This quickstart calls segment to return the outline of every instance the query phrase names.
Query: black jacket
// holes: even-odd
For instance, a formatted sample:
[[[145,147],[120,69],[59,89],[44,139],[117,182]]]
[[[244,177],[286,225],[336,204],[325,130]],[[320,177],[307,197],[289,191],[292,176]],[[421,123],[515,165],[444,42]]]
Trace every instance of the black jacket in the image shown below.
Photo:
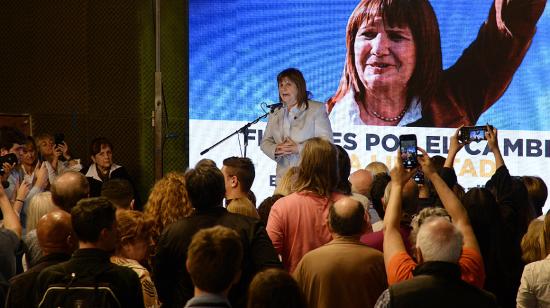
[[[83,277],[96,276],[96,282],[101,282],[110,283],[112,290],[117,297],[123,307],[144,307],[143,297],[140,280],[134,271],[126,267],[115,265],[110,262],[110,255],[105,251],[98,249],[78,249],[73,254],[70,260],[44,269],[38,276],[36,283],[36,299],[38,304],[50,284],[65,282],[65,278],[74,272],[77,277]]]
[[[241,280],[232,287],[228,297],[234,307],[246,307],[246,290],[255,273],[267,267],[281,267],[281,263],[262,223],[257,219],[231,213],[222,207],[216,207],[204,210],[200,210],[190,217],[181,220],[167,227],[161,236],[157,245],[157,251],[154,261],[153,276],[159,297],[164,307],[183,307],[187,301],[193,297],[194,288],[190,277],[186,269],[187,250],[193,235],[202,229],[220,225],[236,230],[241,236],[243,247],[243,259]]]
[[[519,287],[524,265],[521,256],[521,241],[530,221],[534,216],[534,211],[529,204],[527,190],[522,181],[517,178],[511,176],[507,167],[504,165],[498,168],[485,187],[492,191],[498,204],[501,216],[498,221],[499,232],[495,235],[491,234],[486,235],[477,230],[489,227],[485,225],[477,226],[472,222],[485,262],[486,274],[485,289],[491,291],[496,295],[500,305],[504,308],[516,307],[516,297]],[[495,246],[498,242],[498,249],[491,250],[487,247]]]
[[[33,296],[35,287],[36,279],[42,270],[50,266],[66,261],[70,259],[70,254],[56,253],[54,254],[50,254],[42,257],[37,261],[36,265],[32,267],[27,271],[11,278],[10,280],[10,286],[6,300],[6,307],[32,308],[35,307],[34,298]]]
[[[482,307],[486,308],[493,307],[498,307],[495,297],[491,293],[487,292],[465,282],[461,278],[460,268],[457,264],[445,262],[433,261],[420,264],[413,272],[414,279],[407,280],[394,285],[389,288],[391,308],[406,307],[423,307],[427,308],[434,307]]]

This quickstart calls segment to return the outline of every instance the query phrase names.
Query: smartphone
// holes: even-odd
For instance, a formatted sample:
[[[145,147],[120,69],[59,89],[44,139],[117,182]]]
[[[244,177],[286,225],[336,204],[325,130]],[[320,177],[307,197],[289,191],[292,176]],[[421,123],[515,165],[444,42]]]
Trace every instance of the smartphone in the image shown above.
[[[404,168],[410,169],[414,168],[418,165],[417,154],[417,140],[416,135],[412,134],[402,135],[399,138],[401,153],[402,160]]]
[[[459,139],[462,143],[475,142],[479,142],[483,140],[486,140],[485,134],[487,130],[487,126],[465,126],[460,129],[459,134]],[[493,127],[489,125],[489,126],[492,130]]]
[[[62,133],[56,133],[54,136],[54,141],[55,145],[62,145],[64,142],[64,134]]]
[[[422,170],[417,170],[417,171],[413,179],[418,184],[423,184],[425,183],[424,178],[424,174]]]
[[[42,154],[38,148],[36,151],[38,159],[40,162],[40,163],[44,162],[44,158]]]

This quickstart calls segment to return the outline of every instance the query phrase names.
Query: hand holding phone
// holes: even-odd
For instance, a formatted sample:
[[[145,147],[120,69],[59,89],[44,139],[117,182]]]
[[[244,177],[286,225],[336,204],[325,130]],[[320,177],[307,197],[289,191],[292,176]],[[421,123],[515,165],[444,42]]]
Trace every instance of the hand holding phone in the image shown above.
[[[410,169],[414,168],[418,165],[417,154],[417,142],[416,135],[412,134],[402,135],[399,138],[401,154],[402,161],[403,165],[406,169]]]
[[[459,139],[462,143],[479,142],[486,139],[485,133],[487,132],[487,128],[488,126],[491,130],[492,129],[494,128],[490,125],[485,125],[487,126],[467,126],[460,128],[459,135]]]

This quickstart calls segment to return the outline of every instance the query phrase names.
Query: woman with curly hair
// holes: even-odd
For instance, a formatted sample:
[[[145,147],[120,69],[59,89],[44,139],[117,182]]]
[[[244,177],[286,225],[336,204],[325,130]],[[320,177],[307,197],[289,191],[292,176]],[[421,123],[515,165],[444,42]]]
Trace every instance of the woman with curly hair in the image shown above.
[[[145,214],[154,218],[153,233],[153,239],[155,243],[160,236],[164,228],[168,225],[184,217],[188,216],[193,212],[185,186],[185,179],[183,173],[175,172],[171,172],[155,183],[151,191],[147,202],[145,206]]]

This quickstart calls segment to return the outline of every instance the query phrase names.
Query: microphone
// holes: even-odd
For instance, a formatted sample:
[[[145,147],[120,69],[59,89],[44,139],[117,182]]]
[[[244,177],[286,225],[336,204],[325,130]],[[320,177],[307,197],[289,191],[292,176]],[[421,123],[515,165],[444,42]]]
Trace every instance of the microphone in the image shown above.
[[[267,108],[272,109],[280,108],[283,107],[283,103],[274,103],[276,104],[271,104],[267,105]]]
[[[283,105],[283,103],[278,102],[280,103],[267,104],[269,105],[265,106],[269,108],[273,111],[273,110],[281,108]]]

